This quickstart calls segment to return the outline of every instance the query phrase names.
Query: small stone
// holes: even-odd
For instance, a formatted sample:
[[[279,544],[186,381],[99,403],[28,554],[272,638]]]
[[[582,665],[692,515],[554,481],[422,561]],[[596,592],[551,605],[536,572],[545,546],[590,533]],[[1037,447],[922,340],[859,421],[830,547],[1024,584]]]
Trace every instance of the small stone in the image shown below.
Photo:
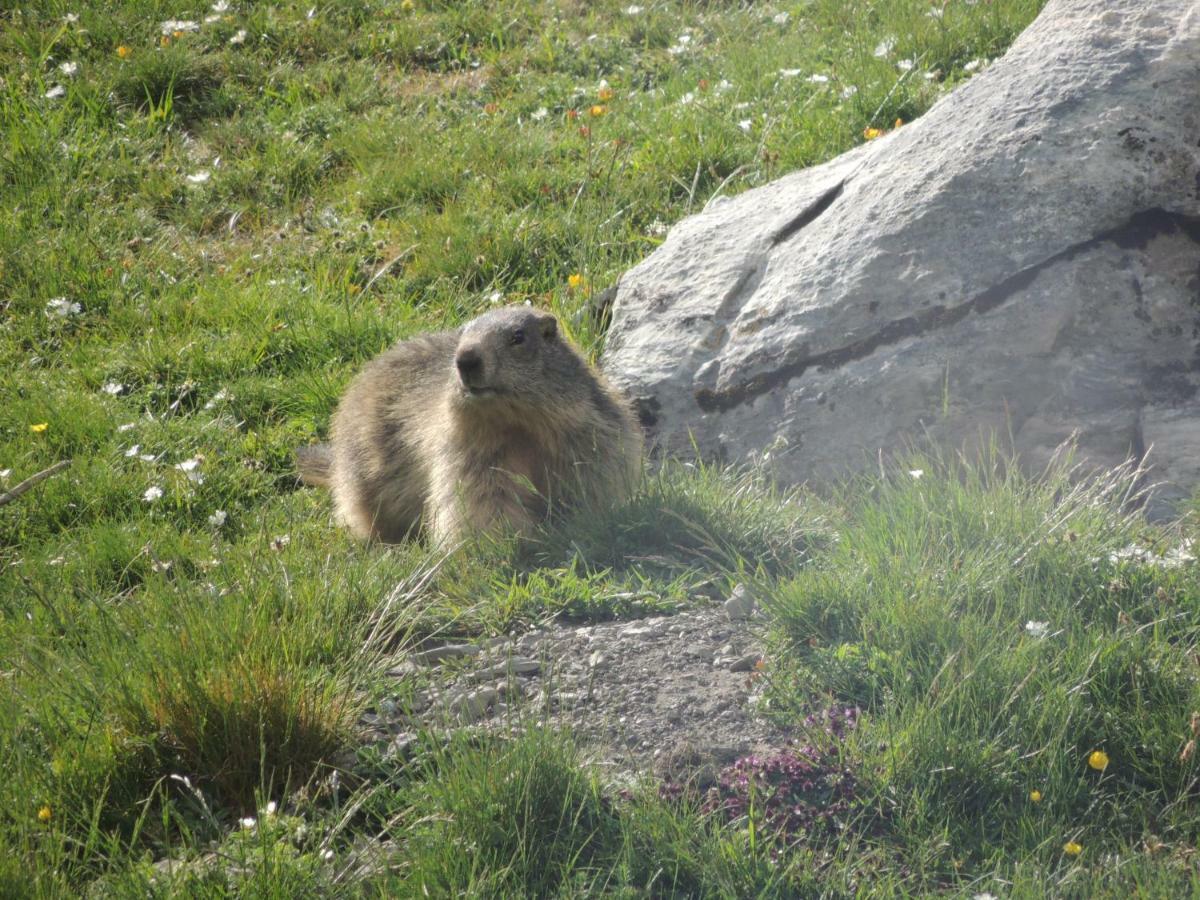
[[[751,653],[743,656],[733,661],[729,667],[729,671],[734,672],[746,672],[754,670],[760,659],[760,655]]]
[[[506,663],[506,669],[516,675],[521,676],[530,676],[540,673],[541,669],[541,663],[537,660],[526,657],[514,656]]]
[[[435,665],[450,659],[474,657],[481,652],[481,648],[474,644],[452,644],[412,654],[410,659],[422,665]]]
[[[391,760],[400,759],[405,759],[409,757],[416,740],[416,736],[412,733],[408,732],[403,732],[396,735],[388,744],[383,754],[385,759]]]
[[[749,618],[755,608],[755,599],[744,585],[738,584],[733,589],[729,598],[724,604],[724,610],[730,621],[743,621]]]
[[[485,716],[490,708],[499,703],[500,693],[492,687],[471,692],[461,694],[449,703],[448,711],[465,724],[477,721]]]
[[[645,624],[630,626],[624,629],[620,634],[625,637],[657,637],[662,635],[666,629],[660,624]]]

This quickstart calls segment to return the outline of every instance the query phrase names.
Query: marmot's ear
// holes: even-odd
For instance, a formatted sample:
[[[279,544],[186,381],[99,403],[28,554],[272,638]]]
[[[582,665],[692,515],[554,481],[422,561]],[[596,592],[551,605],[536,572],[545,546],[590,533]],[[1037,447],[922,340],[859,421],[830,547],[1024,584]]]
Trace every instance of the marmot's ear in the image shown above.
[[[539,326],[543,339],[549,340],[554,338],[557,333],[557,319],[551,314],[546,314],[539,319]]]

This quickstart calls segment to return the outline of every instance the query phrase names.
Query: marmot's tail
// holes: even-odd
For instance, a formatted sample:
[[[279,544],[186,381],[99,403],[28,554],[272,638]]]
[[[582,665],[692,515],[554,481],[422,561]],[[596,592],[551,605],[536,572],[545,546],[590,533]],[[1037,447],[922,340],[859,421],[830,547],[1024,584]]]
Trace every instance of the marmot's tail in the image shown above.
[[[296,452],[297,463],[300,479],[307,484],[319,486],[329,486],[332,470],[332,452],[329,444],[317,444],[298,448]]]

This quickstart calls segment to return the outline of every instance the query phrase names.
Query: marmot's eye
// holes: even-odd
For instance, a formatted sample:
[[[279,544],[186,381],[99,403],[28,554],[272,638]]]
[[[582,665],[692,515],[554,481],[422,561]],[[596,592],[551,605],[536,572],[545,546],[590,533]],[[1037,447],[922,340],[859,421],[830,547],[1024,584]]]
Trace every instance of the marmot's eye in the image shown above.
[[[516,329],[512,334],[510,340],[510,344],[517,345],[523,343],[525,339],[525,334],[523,329]]]

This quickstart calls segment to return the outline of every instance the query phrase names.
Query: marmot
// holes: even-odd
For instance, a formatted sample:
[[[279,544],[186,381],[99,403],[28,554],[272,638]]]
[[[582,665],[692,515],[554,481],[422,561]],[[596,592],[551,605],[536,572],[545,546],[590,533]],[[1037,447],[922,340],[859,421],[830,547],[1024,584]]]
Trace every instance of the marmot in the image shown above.
[[[337,517],[357,535],[392,543],[407,539],[422,525],[439,545],[506,524],[523,533],[553,509],[611,502],[628,496],[642,468],[642,434],[632,408],[561,334],[553,314],[523,305],[489,311],[456,330],[434,333],[399,342],[365,367],[349,386],[334,416],[331,444],[302,448],[297,455],[303,481],[331,486]]]

